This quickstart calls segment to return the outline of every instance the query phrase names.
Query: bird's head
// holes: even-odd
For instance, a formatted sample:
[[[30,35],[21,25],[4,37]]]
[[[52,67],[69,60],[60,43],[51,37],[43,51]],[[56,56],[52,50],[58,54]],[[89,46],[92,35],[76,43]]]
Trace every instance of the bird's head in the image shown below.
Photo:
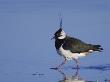
[[[54,38],[57,39],[65,39],[66,38],[66,34],[63,30],[62,28],[59,28],[55,33],[53,38],[51,38],[54,39]]]

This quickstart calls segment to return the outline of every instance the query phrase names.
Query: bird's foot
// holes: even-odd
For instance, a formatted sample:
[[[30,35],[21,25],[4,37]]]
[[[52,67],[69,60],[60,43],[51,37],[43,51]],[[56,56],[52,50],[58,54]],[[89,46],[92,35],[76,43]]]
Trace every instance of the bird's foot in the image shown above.
[[[77,65],[76,69],[80,69],[79,65]]]
[[[71,69],[80,69],[80,67],[74,67]]]
[[[51,69],[58,70],[60,68],[57,67],[53,67],[55,68],[49,68]]]
[[[80,69],[80,67],[75,68],[78,69]]]

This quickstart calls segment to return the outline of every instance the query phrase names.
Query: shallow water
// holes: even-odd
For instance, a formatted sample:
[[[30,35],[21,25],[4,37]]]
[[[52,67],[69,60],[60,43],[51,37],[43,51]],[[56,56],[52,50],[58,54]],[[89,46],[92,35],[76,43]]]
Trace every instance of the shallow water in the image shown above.
[[[43,73],[38,73],[38,72],[33,74],[34,77],[38,78],[37,81],[40,82],[44,81],[59,82],[110,82],[110,73],[109,75],[110,71],[110,65],[105,65],[101,66],[102,65],[98,66],[89,66],[81,67],[80,69],[76,69],[69,67],[65,67],[61,69],[55,70],[50,70],[46,71],[49,73],[41,74]]]
[[[0,72],[0,80],[4,82],[9,82],[7,81],[14,82],[20,82],[18,81],[25,82],[43,82],[45,81],[50,82],[48,81],[53,82],[110,82],[110,64],[101,65],[89,66],[80,66],[80,70],[79,68],[78,70],[72,66],[69,66],[67,65],[58,70],[55,70],[51,69],[47,66],[42,66],[38,65],[40,66],[25,64],[20,64],[16,63],[12,65],[7,64],[3,65],[1,65]]]
[[[46,1],[40,0],[6,0],[0,0],[0,82],[110,82],[110,51],[109,53],[110,45],[109,47],[110,39],[109,37],[110,33],[110,1],[108,0],[91,0],[93,1],[87,0],[80,0],[76,1],[72,0],[69,1],[65,0],[66,1],[58,0],[44,0]],[[80,39],[86,42],[94,44],[100,44],[104,48],[103,52],[97,52],[93,53],[87,57],[81,58],[80,59],[80,68],[78,71],[75,67],[75,64],[76,65],[74,61],[68,61],[60,70],[56,70],[50,69],[50,68],[54,67],[62,62],[64,60],[58,55],[57,54],[54,45],[54,40],[51,40],[55,31],[59,28],[59,19],[58,14],[62,12],[63,20],[63,28],[67,34]]]

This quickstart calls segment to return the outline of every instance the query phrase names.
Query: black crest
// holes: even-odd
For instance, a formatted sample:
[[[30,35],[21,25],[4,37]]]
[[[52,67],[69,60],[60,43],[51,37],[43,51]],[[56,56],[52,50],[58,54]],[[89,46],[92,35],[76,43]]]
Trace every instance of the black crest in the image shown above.
[[[60,28],[56,31],[54,35],[56,36],[54,37],[59,37],[62,30],[63,30],[62,27],[62,17],[60,21],[60,27],[59,25]]]
[[[58,37],[58,35],[59,37],[62,30],[62,28],[59,28],[55,33],[54,35]]]

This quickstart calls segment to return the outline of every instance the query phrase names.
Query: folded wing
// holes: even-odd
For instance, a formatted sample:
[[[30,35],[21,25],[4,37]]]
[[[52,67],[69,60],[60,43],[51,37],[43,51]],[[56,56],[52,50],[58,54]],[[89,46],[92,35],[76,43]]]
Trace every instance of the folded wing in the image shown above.
[[[104,49],[103,48],[102,49],[100,45],[96,45],[88,44],[78,39],[70,37],[67,37],[63,45],[62,45],[64,49],[69,50],[74,53],[88,52],[90,50],[96,51],[100,51]]]

